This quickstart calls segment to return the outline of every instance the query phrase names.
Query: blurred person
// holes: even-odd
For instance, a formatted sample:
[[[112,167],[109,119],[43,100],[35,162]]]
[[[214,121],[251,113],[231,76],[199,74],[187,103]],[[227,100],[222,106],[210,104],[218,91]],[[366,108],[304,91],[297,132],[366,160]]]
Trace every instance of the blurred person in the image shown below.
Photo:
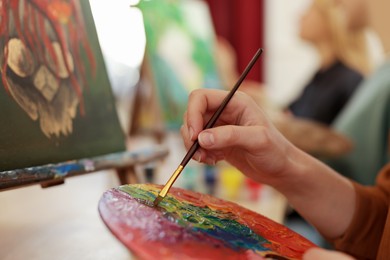
[[[319,57],[319,68],[318,70],[304,88],[301,94],[288,108],[295,116],[312,120],[322,123],[326,125],[330,125],[351,97],[359,84],[362,80],[364,75],[370,73],[370,66],[369,57],[364,27],[358,27],[350,28],[348,21],[348,8],[355,8],[355,6],[347,6],[340,3],[339,0],[313,0],[311,4],[302,17],[300,27],[300,37],[307,42],[313,45],[317,52]]]
[[[337,118],[332,126],[335,130],[346,136],[352,140],[354,148],[351,152],[340,158],[334,159],[327,161],[329,165],[342,174],[363,184],[371,185],[375,183],[376,177],[376,172],[389,162],[390,158],[390,153],[388,146],[390,139],[390,87],[388,83],[390,80],[390,63],[387,59],[376,71],[357,91],[351,101]],[[340,0],[350,11],[349,16],[351,21],[350,28],[358,28],[370,25],[378,35],[383,47],[385,53],[390,54],[390,33],[388,27],[389,21],[387,12],[389,11],[390,4],[384,7],[385,3],[390,3],[389,1],[384,1],[380,4],[370,4],[363,0]],[[371,13],[377,14],[369,17],[366,15],[368,8]],[[374,3],[381,1],[379,0],[373,0]],[[364,4],[359,6],[359,1]]]
[[[320,58],[320,68],[312,80],[306,87],[301,97],[291,105],[292,110],[296,113],[297,117],[292,117],[282,112],[279,107],[268,98],[262,83],[250,81],[244,81],[240,89],[251,96],[256,102],[264,108],[271,117],[277,128],[292,142],[300,148],[314,155],[322,157],[337,157],[351,151],[352,145],[349,139],[328,127],[352,95],[365,74],[370,71],[368,52],[366,47],[365,30],[364,26],[349,26],[349,19],[353,19],[354,25],[359,21],[358,16],[363,18],[361,4],[345,5],[338,0],[313,0],[301,21],[301,37],[315,46]],[[236,67],[236,55],[233,48],[225,39],[218,37],[215,50],[217,65],[219,72],[226,88],[232,87],[239,76]]]
[[[311,120],[329,126],[342,110],[354,93],[363,79],[364,75],[370,71],[369,58],[364,26],[349,26],[350,13],[357,10],[356,5],[345,5],[338,0],[313,0],[301,18],[300,29],[300,38],[313,45],[319,55],[319,68],[304,88],[300,96],[288,107],[295,117]],[[287,215],[285,224],[290,228],[299,233],[304,235],[317,244],[323,245],[324,241],[319,234],[293,210]],[[282,122],[274,122],[284,135],[297,145],[302,143],[301,148],[306,144],[324,147],[330,142],[314,142],[306,133],[296,131],[286,117]],[[314,124],[311,130],[314,136],[320,131],[319,127],[314,128]],[[298,136],[291,138],[293,132],[298,132]],[[334,143],[340,146],[343,139]],[[341,153],[337,153],[334,157],[344,154],[344,149]],[[363,10],[359,10],[360,14],[364,14]],[[353,16],[355,24],[357,19]],[[312,148],[305,151],[316,150]],[[325,133],[324,136],[330,135]]]

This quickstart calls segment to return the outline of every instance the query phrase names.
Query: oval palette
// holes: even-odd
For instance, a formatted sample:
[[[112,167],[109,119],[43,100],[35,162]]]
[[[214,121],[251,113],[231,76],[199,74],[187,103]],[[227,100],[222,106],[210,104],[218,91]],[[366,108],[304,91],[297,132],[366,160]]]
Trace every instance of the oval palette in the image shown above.
[[[106,191],[99,202],[99,212],[104,222],[112,233],[137,257],[141,259],[300,259],[305,251],[315,245],[308,240],[284,226],[273,221],[259,214],[244,208],[234,203],[219,199],[212,196],[173,187],[168,194],[157,207],[153,207],[153,202],[162,186],[149,184],[135,184],[133,185],[125,185]]]

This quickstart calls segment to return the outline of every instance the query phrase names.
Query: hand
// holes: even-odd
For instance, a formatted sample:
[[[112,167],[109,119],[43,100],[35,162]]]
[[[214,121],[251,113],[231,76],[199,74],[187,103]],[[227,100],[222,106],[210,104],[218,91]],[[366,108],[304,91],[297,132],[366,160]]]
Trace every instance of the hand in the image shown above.
[[[303,257],[303,260],[326,260],[330,259],[335,260],[353,260],[354,258],[343,253],[338,252],[334,251],[327,250],[319,248],[312,248],[306,251]]]
[[[325,236],[331,238],[339,237],[348,227],[353,215],[355,202],[355,193],[352,183],[319,161],[298,149],[279,133],[264,113],[256,104],[252,98],[241,92],[236,93],[225,109],[214,127],[203,131],[203,127],[228,93],[221,90],[200,89],[192,92],[189,98],[188,109],[184,117],[184,124],[180,130],[187,150],[198,137],[200,148],[193,157],[199,161],[211,164],[224,159],[230,163],[243,173],[254,180],[272,186],[281,192],[301,215],[312,224]]]
[[[181,133],[187,150],[197,138],[201,147],[195,155],[193,159],[210,164],[214,164],[220,160],[226,160],[249,177],[257,181],[265,183],[283,173],[291,166],[289,158],[298,150],[286,140],[276,129],[251,97],[241,92],[237,92],[224,110],[219,119],[213,128],[202,131],[203,127],[227,95],[227,91],[202,89],[191,92],[189,99],[188,109],[184,117],[184,124],[181,129]]]

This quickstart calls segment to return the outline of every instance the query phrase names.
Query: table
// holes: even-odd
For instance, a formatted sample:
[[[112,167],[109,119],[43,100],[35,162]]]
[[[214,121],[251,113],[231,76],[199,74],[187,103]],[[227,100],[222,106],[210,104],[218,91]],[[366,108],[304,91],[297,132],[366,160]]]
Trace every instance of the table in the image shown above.
[[[127,249],[113,237],[101,220],[97,209],[97,205],[102,193],[111,187],[115,187],[119,185],[115,171],[103,171],[68,179],[64,185],[43,189],[38,185],[8,191],[0,192],[0,205],[1,209],[0,220],[0,259],[6,260],[33,259],[45,260],[50,259],[95,259],[132,259]]]

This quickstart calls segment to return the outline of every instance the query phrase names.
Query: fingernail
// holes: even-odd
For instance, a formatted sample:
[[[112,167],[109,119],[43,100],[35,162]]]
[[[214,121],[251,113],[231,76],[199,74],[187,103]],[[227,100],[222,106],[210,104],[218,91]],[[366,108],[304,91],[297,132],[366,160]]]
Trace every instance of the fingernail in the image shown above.
[[[194,131],[192,127],[190,127],[189,130],[190,140],[193,140]]]
[[[205,160],[206,164],[210,165],[211,166],[215,166],[217,161],[214,157],[209,157],[211,158],[208,158]]]
[[[212,158],[211,161],[210,165],[213,166],[217,165],[216,164],[216,159]]]
[[[198,150],[194,155],[194,157],[193,157],[196,161],[201,162],[201,154]]]
[[[199,141],[204,145],[208,146],[212,146],[214,143],[214,136],[212,134],[205,132],[207,133],[201,133],[198,137]]]

